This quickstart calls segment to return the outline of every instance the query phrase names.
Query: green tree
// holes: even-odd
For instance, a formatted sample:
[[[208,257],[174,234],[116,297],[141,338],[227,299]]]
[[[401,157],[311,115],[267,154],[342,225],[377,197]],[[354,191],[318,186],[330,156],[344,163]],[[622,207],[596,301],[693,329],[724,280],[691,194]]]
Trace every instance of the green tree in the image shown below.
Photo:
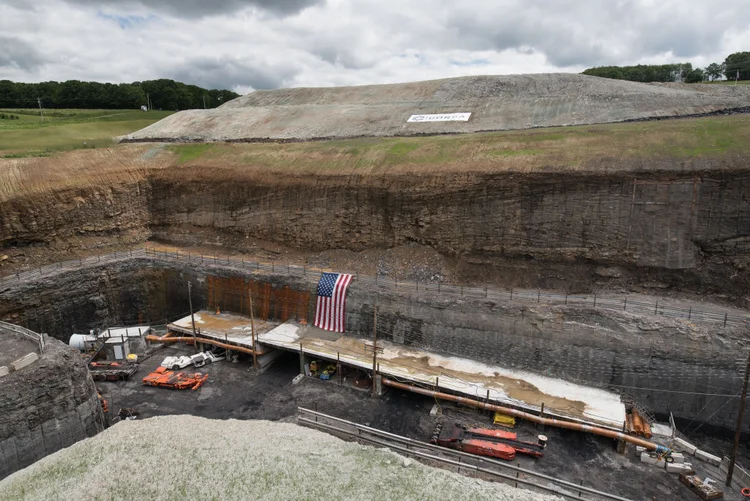
[[[724,62],[724,74],[728,80],[735,80],[739,73],[739,80],[750,80],[750,52],[737,52],[727,56]]]
[[[686,75],[685,80],[686,83],[698,83],[704,81],[704,72],[701,68],[697,68],[692,70]]]
[[[679,75],[683,81],[693,69],[691,63],[659,65],[647,65],[625,66],[621,67],[615,66],[601,67],[591,68],[583,71],[583,74],[608,78],[642,82],[674,82]],[[681,68],[683,74],[679,74]]]
[[[705,69],[705,73],[708,78],[712,81],[719,79],[722,75],[724,71],[723,64],[711,63]]]

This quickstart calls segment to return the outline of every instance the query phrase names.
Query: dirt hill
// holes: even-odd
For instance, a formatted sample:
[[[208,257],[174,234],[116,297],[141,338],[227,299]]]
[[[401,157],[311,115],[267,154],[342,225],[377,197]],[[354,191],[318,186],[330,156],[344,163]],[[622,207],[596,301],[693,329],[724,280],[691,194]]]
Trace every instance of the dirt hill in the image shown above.
[[[750,106],[750,86],[732,86],[697,84],[648,84],[607,79],[577,74],[536,74],[538,75],[477,76],[398,84],[329,88],[304,88],[257,91],[229,102],[217,109],[183,111],[125,137],[126,140],[197,140],[202,141],[275,139],[280,140],[457,133],[616,122],[634,119],[691,115]],[[462,113],[472,113],[469,122],[453,122],[407,123],[412,114]]]

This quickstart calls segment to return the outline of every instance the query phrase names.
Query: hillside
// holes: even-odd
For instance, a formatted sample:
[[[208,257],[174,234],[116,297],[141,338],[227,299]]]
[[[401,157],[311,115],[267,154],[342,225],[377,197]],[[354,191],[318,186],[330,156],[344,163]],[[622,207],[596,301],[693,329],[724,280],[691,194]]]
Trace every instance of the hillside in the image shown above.
[[[599,78],[576,74],[540,74],[536,75],[478,76],[399,84],[328,88],[304,88],[257,91],[229,102],[214,110],[195,110],[180,112],[142,130],[125,136],[125,140],[146,140],[251,141],[267,139],[292,140],[370,136],[399,136],[505,130],[556,126],[607,123],[654,117],[669,117],[708,113],[750,105],[750,88],[705,85],[665,84],[648,84]],[[460,113],[472,113],[469,122],[407,123],[412,114]]]
[[[323,433],[291,424],[262,421],[212,420],[187,416],[170,416],[123,422],[91,439],[85,440],[49,456],[0,482],[0,498],[5,500],[108,499],[184,499],[189,498],[235,500],[258,499],[278,500],[307,499],[345,500],[394,499],[406,500],[431,499],[439,492],[441,498],[504,501],[537,501],[557,499],[504,485],[469,478],[450,472],[428,467],[385,450],[349,443]]]

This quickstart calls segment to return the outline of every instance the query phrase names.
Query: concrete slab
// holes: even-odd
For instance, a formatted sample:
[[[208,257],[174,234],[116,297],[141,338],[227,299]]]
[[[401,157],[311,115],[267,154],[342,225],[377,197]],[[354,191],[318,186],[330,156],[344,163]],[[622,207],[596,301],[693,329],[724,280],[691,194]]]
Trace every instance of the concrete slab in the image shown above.
[[[246,348],[252,348],[252,325],[250,317],[225,313],[218,313],[202,310],[194,314],[196,328],[201,336],[221,341],[228,341]],[[189,315],[166,326],[168,330],[189,336],[193,334],[191,317]],[[260,335],[278,326],[279,322],[255,319],[254,324],[256,335]]]
[[[619,430],[625,420],[625,407],[618,394],[595,388],[587,387],[532,373],[478,363],[468,359],[449,357],[388,342],[378,342],[379,353],[377,357],[379,372],[385,376],[427,385],[504,405],[509,405],[538,413],[543,403],[545,414]],[[258,342],[270,346],[298,352],[302,349],[306,355],[336,361],[339,357],[343,364],[371,370],[373,362],[372,341],[341,335],[331,341],[331,334],[309,325],[303,326],[290,321],[258,336]]]
[[[11,363],[12,370],[16,371],[20,370],[36,361],[39,358],[36,352],[32,352],[15,361]]]

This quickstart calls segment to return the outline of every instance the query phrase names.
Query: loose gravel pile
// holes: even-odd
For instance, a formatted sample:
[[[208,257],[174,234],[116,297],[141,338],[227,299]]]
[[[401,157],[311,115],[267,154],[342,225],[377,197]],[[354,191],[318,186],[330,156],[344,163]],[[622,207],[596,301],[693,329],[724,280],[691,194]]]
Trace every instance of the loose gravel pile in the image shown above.
[[[477,76],[398,84],[329,88],[304,88],[258,91],[231,101],[216,109],[182,111],[123,139],[138,141],[223,141],[300,140],[368,136],[396,136],[505,130],[555,126],[607,123],[648,118],[685,116],[750,106],[750,86],[735,86],[700,84],[648,84],[600,78],[577,74],[537,74],[531,75]],[[412,114],[438,114],[468,112],[472,114],[468,122],[406,123]]]
[[[263,421],[213,420],[189,416],[170,416],[122,422],[99,435],[53,454],[0,482],[0,500],[111,500],[128,499],[165,501],[187,499],[248,500],[394,500],[463,499],[497,501],[537,501],[557,499],[504,485],[465,477],[451,472],[426,466],[388,451],[342,441],[329,435],[292,424]]]

